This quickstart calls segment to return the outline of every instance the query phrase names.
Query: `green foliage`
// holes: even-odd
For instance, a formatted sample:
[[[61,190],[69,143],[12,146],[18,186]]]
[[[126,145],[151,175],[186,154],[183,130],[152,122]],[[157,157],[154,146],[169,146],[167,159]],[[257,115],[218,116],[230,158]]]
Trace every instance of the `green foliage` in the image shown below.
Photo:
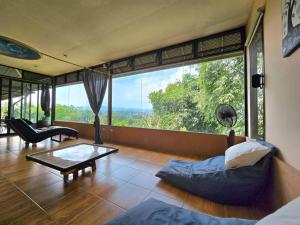
[[[145,117],[143,113],[139,112],[120,111],[114,111],[112,115],[112,117],[113,125],[117,126],[121,126],[140,127],[145,127],[143,122],[144,118]]]
[[[224,59],[207,63],[203,63],[198,69],[199,74],[198,79],[198,83],[200,86],[200,92],[197,96],[198,100],[198,106],[203,113],[206,126],[212,133],[226,133],[228,129],[223,127],[215,120],[215,110],[219,104],[226,103],[234,107],[237,112],[238,120],[234,128],[238,134],[244,134],[244,121],[245,117],[244,98],[244,77],[243,57],[236,57],[234,58]]]
[[[89,123],[93,123],[94,121],[94,114],[91,110],[80,108],[82,107],[69,106],[57,104],[55,110],[55,115],[57,120],[65,121],[84,122]],[[100,114],[100,120],[102,124],[107,124],[107,116],[105,115]]]
[[[238,121],[235,127],[237,134],[244,134],[244,100],[243,57],[237,57],[235,58],[225,59],[199,64],[197,66],[197,75],[193,75],[188,73],[183,75],[183,79],[174,83],[168,85],[166,89],[157,91],[150,93],[149,98],[152,104],[154,112],[153,118],[158,118],[159,128],[167,129],[208,132],[211,133],[226,133],[228,129],[221,126],[215,119],[215,111],[218,105],[222,103],[227,103],[233,106],[237,111],[238,117]]]
[[[203,122],[203,117],[202,113],[198,108],[197,95],[199,92],[199,86],[197,82],[197,77],[190,74],[185,74],[182,80],[168,85],[164,91],[161,90],[150,93],[149,98],[152,104],[154,113],[154,117],[156,118],[157,124],[159,124],[158,128],[165,129],[189,131],[198,131],[202,128]]]

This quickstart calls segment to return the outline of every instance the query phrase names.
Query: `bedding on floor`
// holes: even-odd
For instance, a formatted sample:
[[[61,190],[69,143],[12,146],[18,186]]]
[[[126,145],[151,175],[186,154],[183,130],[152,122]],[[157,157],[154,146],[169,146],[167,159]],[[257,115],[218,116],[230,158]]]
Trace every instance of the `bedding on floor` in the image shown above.
[[[117,218],[105,224],[108,225],[252,225],[256,224],[257,220],[250,220],[234,218],[224,218],[212,216],[206,214],[193,211],[185,209],[172,205],[165,203],[155,199],[150,199],[146,201],[131,209]]]

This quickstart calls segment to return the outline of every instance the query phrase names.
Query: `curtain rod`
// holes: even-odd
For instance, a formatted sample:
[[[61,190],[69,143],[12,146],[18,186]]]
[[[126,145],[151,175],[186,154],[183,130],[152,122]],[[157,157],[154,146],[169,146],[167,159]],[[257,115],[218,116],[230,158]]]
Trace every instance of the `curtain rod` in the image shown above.
[[[262,7],[261,7],[257,9],[258,15],[253,28],[249,33],[246,40],[245,44],[246,48],[251,43],[258,28],[261,20],[264,14],[265,8],[263,5]]]
[[[83,69],[92,71],[97,73],[101,73],[101,71],[100,71],[86,67],[79,64],[73,63],[63,59],[58,58],[42,52],[38,52],[42,55],[46,56],[55,60],[59,61],[72,65],[79,67]],[[104,66],[102,67],[105,68]],[[104,65],[106,64],[102,64]]]

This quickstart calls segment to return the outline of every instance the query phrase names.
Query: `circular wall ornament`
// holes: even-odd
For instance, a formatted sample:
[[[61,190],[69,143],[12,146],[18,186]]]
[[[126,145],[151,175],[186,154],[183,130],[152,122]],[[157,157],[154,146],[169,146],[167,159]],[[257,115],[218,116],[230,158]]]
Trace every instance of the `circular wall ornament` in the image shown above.
[[[41,58],[39,52],[29,47],[24,44],[6,37],[0,36],[0,54],[11,57],[15,58],[31,60],[36,60]]]

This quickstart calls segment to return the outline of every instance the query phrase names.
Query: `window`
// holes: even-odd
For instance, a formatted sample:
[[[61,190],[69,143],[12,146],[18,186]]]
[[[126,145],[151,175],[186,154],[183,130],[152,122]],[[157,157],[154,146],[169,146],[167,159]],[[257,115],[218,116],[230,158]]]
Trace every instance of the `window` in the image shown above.
[[[264,91],[265,93],[264,86],[261,88],[250,88],[250,134],[251,138],[260,139],[264,139],[265,135],[265,125],[264,98]],[[264,75],[264,64],[263,41],[263,32],[262,21],[259,26],[249,47],[250,59],[250,74],[252,75],[257,74]]]
[[[23,83],[23,90],[22,111],[22,118],[24,118],[30,120],[31,114],[31,87],[32,87],[30,83]]]
[[[92,123],[94,122],[94,114],[91,109],[88,100],[84,87],[83,83],[76,84],[63,86],[61,86],[56,88],[56,97],[55,118],[56,120]],[[107,89],[102,105],[100,113],[100,118],[101,124],[107,124],[107,106],[108,104]]]
[[[16,118],[20,118],[22,117],[21,108],[22,97],[21,88],[22,83],[18,81],[12,81],[12,87],[11,96],[12,100],[11,107],[11,115],[9,116]]]
[[[38,84],[32,84],[31,87],[31,104],[30,117],[31,121],[37,121],[38,117],[37,119],[38,109],[38,93],[37,95],[38,91]],[[51,98],[51,94],[50,92],[50,96]]]
[[[30,120],[33,123],[37,123],[37,120],[42,118],[44,113],[41,109],[40,104],[40,99],[39,88],[42,84],[23,82],[16,79],[0,78],[0,95],[1,99],[0,106],[1,121],[0,128],[0,135],[5,134],[14,133],[13,130],[7,128],[5,123],[5,119],[14,117],[15,118],[21,118]],[[51,98],[51,89],[50,87],[50,100]],[[47,119],[50,120],[50,117]]]
[[[8,132],[7,127],[4,121],[8,116],[9,106],[8,108],[9,102],[9,81],[8,79],[0,78],[0,82],[1,86],[0,85],[1,93],[1,102],[0,109],[1,113],[0,128],[0,134],[5,134]]]
[[[28,119],[34,123],[36,123],[37,119],[38,105],[38,88],[39,88],[38,84],[24,83],[23,84],[23,97],[20,93],[20,97],[21,96],[19,102],[22,103],[22,118]],[[21,91],[21,87],[19,90]],[[16,107],[13,105],[14,108],[13,109]],[[42,112],[41,115],[43,114]]]
[[[186,66],[122,77],[113,78],[112,89],[112,124],[118,126],[140,127],[173,130],[202,132],[215,133],[227,133],[228,129],[219,125],[215,118],[215,111],[218,105],[222,103],[229,103],[237,110],[238,118],[238,122],[234,128],[237,134],[244,135],[245,130],[244,83],[244,71],[243,56],[236,57],[218,60]]]

